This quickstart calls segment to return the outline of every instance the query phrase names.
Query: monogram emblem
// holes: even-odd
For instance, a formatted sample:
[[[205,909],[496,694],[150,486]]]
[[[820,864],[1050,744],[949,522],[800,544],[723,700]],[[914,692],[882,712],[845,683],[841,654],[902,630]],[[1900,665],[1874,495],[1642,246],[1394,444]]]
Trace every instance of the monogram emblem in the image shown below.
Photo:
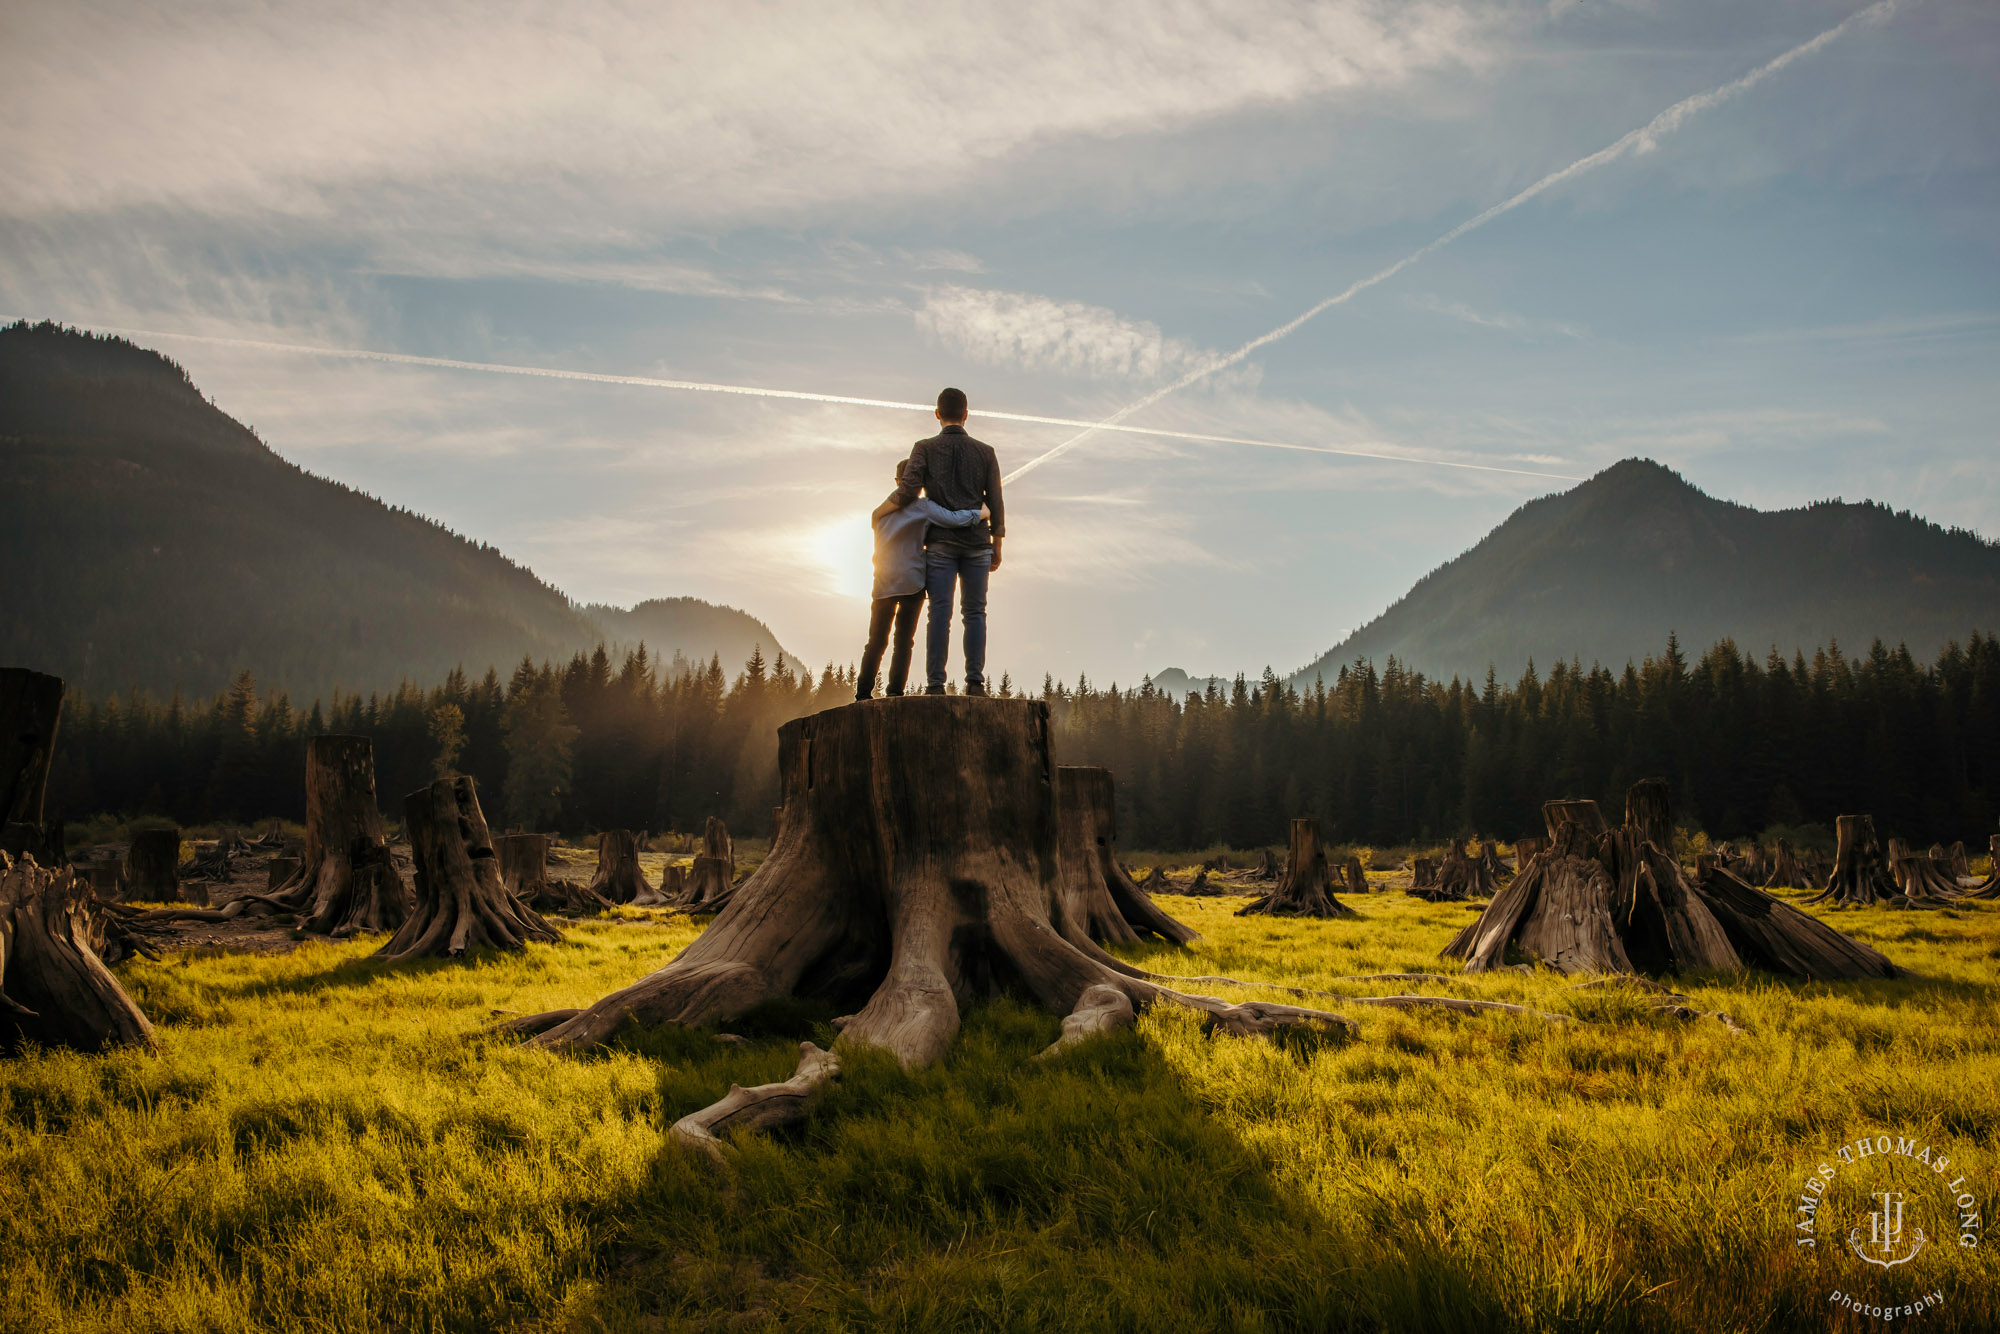
[[[1858,1226],[1851,1230],[1848,1239],[1851,1250],[1866,1263],[1888,1268],[1908,1262],[1922,1250],[1927,1238],[1921,1228],[1912,1227],[1907,1230],[1912,1239],[1905,1250],[1904,1192],[1888,1189],[1871,1196],[1881,1207],[1869,1214],[1870,1224],[1867,1241],[1862,1240],[1863,1229]]]

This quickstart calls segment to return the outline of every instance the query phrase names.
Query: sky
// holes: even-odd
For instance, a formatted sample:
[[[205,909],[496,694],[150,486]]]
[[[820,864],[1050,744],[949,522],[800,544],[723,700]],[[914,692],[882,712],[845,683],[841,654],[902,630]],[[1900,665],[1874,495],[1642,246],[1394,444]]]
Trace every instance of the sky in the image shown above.
[[[688,391],[618,377],[734,385],[922,405],[955,384],[1008,471],[1074,441],[1007,487],[1008,542],[991,590],[991,671],[1129,684],[1171,666],[1199,674],[1296,670],[1529,501],[1634,455],[1660,460],[1709,493],[1766,508],[1866,497],[2000,538],[2000,7],[1989,0],[1579,0],[1575,3],[1185,0],[986,4],[591,3],[15,2],[0,24],[0,314],[139,333],[286,458],[499,547],[583,603],[689,595],[748,609],[811,666],[856,660],[865,634],[870,510],[929,421],[923,410]],[[1181,437],[982,418],[984,411],[1125,424]],[[399,356],[598,374],[564,379],[393,360]],[[1234,355],[1319,304],[1394,269],[1281,337]],[[1425,247],[1527,191],[1529,196],[1436,249]]]

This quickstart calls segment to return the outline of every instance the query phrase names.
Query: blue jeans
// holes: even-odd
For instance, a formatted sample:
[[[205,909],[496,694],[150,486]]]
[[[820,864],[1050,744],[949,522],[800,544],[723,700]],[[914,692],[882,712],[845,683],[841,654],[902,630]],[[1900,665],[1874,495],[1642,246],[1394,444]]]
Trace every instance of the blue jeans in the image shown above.
[[[932,549],[926,552],[926,578],[929,606],[927,629],[927,679],[930,686],[941,689],[945,685],[955,584],[963,588],[964,686],[983,686],[986,644],[986,606],[992,554],[989,548],[968,555]]]

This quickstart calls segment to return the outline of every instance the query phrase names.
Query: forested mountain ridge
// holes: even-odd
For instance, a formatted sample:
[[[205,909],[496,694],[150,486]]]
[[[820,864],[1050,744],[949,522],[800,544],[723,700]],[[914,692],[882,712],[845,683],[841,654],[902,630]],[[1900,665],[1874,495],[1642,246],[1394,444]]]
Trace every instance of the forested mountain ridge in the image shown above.
[[[1796,509],[1768,512],[1707,496],[1672,471],[1650,460],[1627,459],[1572,489],[1525,504],[1472,548],[1419,581],[1400,600],[1291,678],[1302,689],[1359,659],[1397,662],[1433,677],[1482,679],[1489,665],[1509,679],[1532,661],[1545,665],[1560,660],[1617,667],[1643,658],[1669,629],[1689,644],[1730,640],[1758,651],[1774,646],[1786,656],[1825,644],[1903,643],[1926,661],[1972,632],[2000,630],[2000,544],[1870,502],[1824,501]]]
[[[648,644],[659,654],[740,661],[745,643],[759,642],[772,657],[781,651],[769,629],[743,613],[685,599],[633,609],[582,608],[497,550],[287,462],[207,399],[173,361],[127,342],[49,324],[0,328],[0,555],[11,575],[10,595],[0,607],[0,660],[59,674],[92,694],[141,689],[213,695],[247,668],[268,686],[306,697],[440,679],[455,667],[509,666],[526,656],[560,659],[603,640]],[[676,626],[693,627],[686,639],[661,639]]]

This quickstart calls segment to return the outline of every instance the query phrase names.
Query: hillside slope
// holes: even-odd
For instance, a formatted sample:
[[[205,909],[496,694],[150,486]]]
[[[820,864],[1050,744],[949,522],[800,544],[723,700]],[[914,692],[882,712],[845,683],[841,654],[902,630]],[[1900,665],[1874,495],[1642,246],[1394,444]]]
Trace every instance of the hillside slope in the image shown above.
[[[1833,639],[1858,652],[1875,639],[1906,642],[1921,661],[1971,632],[2000,630],[2000,545],[1871,503],[1822,502],[1794,510],[1766,512],[1709,497],[1657,462],[1624,460],[1568,492],[1531,501],[1462,555],[1420,580],[1401,600],[1291,678],[1302,687],[1361,657],[1383,664],[1389,656],[1432,676],[1483,676],[1489,664],[1509,678],[1527,665],[1575,657],[1616,667],[1658,651],[1670,631],[1695,650],[1727,637],[1746,650],[1811,651]]]
[[[287,462],[202,396],[178,365],[129,343],[50,325],[0,328],[0,559],[8,573],[8,596],[0,602],[0,661],[58,673],[93,695],[138,687],[162,694],[178,687],[200,697],[222,689],[242,667],[299,698],[439,679],[454,666],[506,668],[524,655],[558,658],[605,638],[625,639],[628,613],[598,608],[606,625],[498,551]],[[689,638],[670,643],[644,637],[661,656],[721,653],[733,669],[737,645],[762,638],[767,656],[778,648],[768,629],[744,614],[713,607]]]

